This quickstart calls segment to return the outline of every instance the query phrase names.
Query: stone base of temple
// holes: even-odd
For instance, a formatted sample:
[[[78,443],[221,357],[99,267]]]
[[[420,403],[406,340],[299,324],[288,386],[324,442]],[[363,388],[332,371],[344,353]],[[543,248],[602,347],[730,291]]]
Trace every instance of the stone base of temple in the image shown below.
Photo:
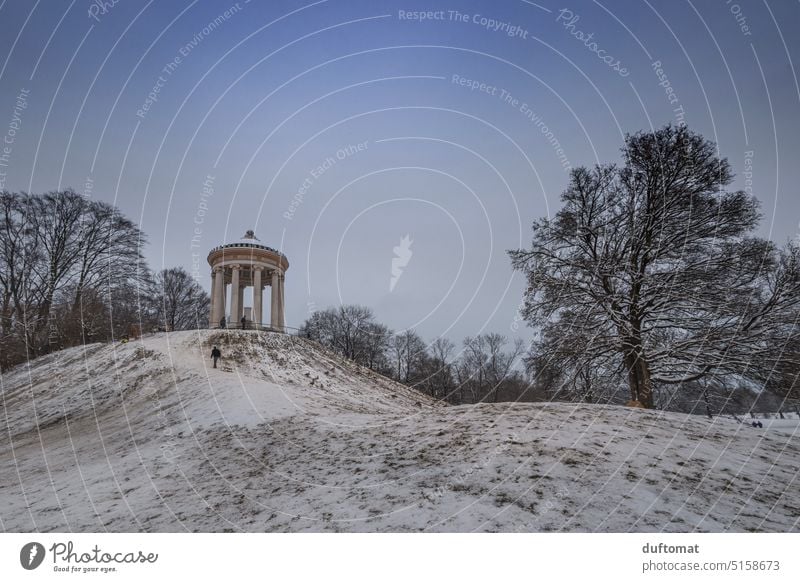
[[[210,325],[208,329],[226,329],[262,331],[281,333],[286,333],[286,330],[277,327],[273,327],[267,324],[258,324],[251,322],[247,322],[243,327],[241,323],[234,324],[230,323],[226,323],[225,326],[218,325]]]

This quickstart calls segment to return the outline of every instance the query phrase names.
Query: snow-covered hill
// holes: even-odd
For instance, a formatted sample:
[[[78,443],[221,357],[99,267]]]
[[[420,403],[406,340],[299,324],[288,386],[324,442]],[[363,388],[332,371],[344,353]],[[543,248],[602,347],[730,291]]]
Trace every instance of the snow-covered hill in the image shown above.
[[[51,354],[2,375],[0,458],[0,529],[11,531],[798,531],[800,516],[800,441],[789,420],[781,421],[779,430],[757,429],[731,421],[615,407],[557,404],[511,404],[445,407],[409,389],[345,361],[302,339],[274,334],[236,331],[161,334],[123,345],[92,345]],[[224,357],[220,369],[210,368],[210,345],[219,345]]]

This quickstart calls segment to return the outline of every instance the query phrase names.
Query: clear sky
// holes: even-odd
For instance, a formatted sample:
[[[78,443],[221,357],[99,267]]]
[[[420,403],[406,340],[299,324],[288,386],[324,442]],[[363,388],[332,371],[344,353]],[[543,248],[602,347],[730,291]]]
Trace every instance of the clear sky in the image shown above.
[[[154,268],[182,264],[209,288],[208,250],[253,228],[264,243],[282,249],[292,262],[286,278],[287,325],[298,326],[312,309],[345,302],[369,305],[380,320],[398,330],[414,327],[429,340],[443,333],[455,340],[487,330],[526,338],[530,333],[513,321],[524,289],[521,275],[512,273],[505,250],[528,244],[531,219],[556,211],[570,167],[618,160],[624,133],[681,121],[715,141],[736,170],[738,188],[751,188],[764,204],[761,234],[780,242],[797,235],[800,218],[798,144],[800,137],[800,91],[794,65],[800,63],[800,3],[712,0],[569,2],[509,0],[491,2],[283,1],[0,0],[0,140],[0,187],[37,193],[67,187],[114,204],[139,223],[151,240],[144,252]],[[404,258],[392,286],[392,260],[397,246]]]

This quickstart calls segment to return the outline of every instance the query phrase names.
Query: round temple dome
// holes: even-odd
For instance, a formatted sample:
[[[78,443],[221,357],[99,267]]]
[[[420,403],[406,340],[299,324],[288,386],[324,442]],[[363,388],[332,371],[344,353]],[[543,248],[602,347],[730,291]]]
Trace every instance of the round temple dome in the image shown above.
[[[245,234],[237,241],[231,242],[218,246],[211,250],[210,255],[224,249],[245,248],[252,248],[265,250],[275,254],[282,258],[285,263],[284,269],[288,267],[288,261],[285,260],[285,255],[276,249],[263,244],[261,242],[255,235],[254,230],[247,230]]]

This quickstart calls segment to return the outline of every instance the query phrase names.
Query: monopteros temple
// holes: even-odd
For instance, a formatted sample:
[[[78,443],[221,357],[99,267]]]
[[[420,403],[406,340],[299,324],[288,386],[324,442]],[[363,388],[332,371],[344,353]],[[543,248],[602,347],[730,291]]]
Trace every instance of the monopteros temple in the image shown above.
[[[213,328],[222,327],[256,329],[271,329],[275,331],[285,331],[284,313],[284,283],[285,273],[289,266],[288,258],[282,253],[261,243],[252,230],[248,230],[241,240],[214,248],[208,255],[208,262],[212,269],[212,296],[209,325]],[[268,326],[263,325],[263,292],[266,285],[271,287],[270,308],[270,322]],[[252,306],[244,307],[245,287],[253,287]],[[226,308],[230,294],[230,311]]]

